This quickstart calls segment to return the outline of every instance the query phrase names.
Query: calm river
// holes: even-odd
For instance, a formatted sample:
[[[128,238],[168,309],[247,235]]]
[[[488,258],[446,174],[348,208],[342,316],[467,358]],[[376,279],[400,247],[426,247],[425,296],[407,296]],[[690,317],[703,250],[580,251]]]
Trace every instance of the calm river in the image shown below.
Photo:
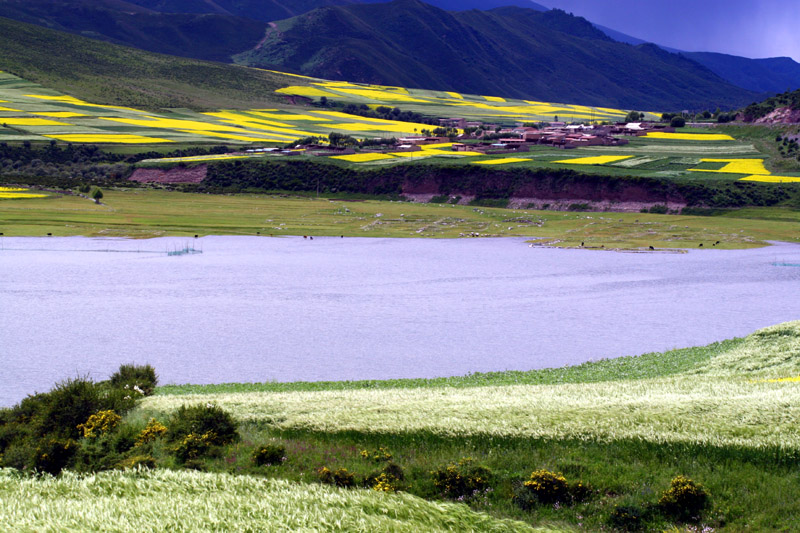
[[[800,318],[800,266],[775,266],[779,263],[800,264],[800,246],[785,244],[750,251],[695,250],[687,254],[629,253],[531,248],[519,239],[466,239],[456,240],[220,237],[140,240],[71,238],[0,238],[0,405],[9,406],[30,393],[49,390],[54,382],[81,375],[103,380],[122,363],[152,363],[164,383],[208,383],[450,376],[482,371],[533,369],[702,344],[750,333],[758,328]],[[202,254],[170,256],[165,253],[188,244],[202,250]]]

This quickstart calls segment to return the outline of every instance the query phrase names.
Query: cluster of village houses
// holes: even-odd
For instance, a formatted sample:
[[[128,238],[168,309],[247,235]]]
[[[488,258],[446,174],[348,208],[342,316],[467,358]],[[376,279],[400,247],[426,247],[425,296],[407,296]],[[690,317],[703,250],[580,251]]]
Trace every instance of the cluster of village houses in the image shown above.
[[[442,127],[463,129],[478,128],[482,131],[499,133],[506,136],[483,142],[476,134],[460,134],[455,138],[436,136],[413,136],[397,138],[395,144],[366,147],[361,151],[378,152],[419,151],[423,145],[453,142],[452,151],[466,151],[493,154],[529,151],[532,145],[547,145],[564,149],[569,149],[590,146],[618,146],[628,144],[628,136],[645,136],[649,131],[674,132],[674,128],[664,124],[654,123],[619,123],[612,125],[599,125],[567,124],[563,122],[552,122],[542,128],[529,127],[521,124],[513,128],[499,128],[495,125],[469,121],[457,118],[439,119]],[[287,155],[298,155],[303,152],[313,155],[343,155],[356,153],[352,147],[339,147],[315,145],[301,146],[292,151],[280,150]],[[263,149],[258,151],[277,151],[280,149]],[[478,142],[464,142],[468,140]]]

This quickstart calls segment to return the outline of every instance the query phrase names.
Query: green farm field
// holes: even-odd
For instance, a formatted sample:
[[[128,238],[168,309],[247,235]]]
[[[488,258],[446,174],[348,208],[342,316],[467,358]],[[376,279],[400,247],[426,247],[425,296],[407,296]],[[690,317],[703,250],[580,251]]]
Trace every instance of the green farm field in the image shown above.
[[[44,198],[0,199],[0,231],[6,236],[69,236],[73,235],[148,238],[164,236],[211,235],[311,236],[460,238],[472,233],[494,237],[523,237],[536,243],[563,246],[579,246],[582,241],[586,247],[610,249],[667,249],[696,248],[701,243],[727,249],[765,246],[768,241],[800,242],[797,230],[800,212],[785,208],[757,208],[728,212],[720,216],[692,216],[639,213],[607,213],[561,212],[388,201],[248,194],[230,195],[212,195],[148,189],[107,189],[100,205],[78,196],[49,193]]]

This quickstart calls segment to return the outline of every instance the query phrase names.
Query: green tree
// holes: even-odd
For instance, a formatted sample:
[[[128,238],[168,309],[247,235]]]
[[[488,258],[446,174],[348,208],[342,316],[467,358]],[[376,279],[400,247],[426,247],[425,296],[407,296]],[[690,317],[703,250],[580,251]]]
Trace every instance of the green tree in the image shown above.
[[[676,128],[684,127],[686,123],[686,120],[682,117],[680,116],[676,116],[671,119],[670,126]]]
[[[102,199],[104,195],[103,194],[102,190],[100,188],[96,188],[91,194],[91,198],[95,200],[95,202],[99,203],[100,199]]]

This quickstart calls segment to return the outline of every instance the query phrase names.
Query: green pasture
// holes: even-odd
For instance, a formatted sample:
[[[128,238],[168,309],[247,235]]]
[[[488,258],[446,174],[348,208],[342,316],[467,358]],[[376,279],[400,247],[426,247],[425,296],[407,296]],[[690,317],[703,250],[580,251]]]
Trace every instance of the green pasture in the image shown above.
[[[0,199],[0,231],[6,236],[69,236],[73,235],[147,238],[163,236],[210,235],[312,236],[461,238],[473,234],[488,237],[523,237],[540,244],[577,247],[583,242],[585,247],[599,249],[656,249],[667,250],[715,245],[725,249],[759,247],[771,240],[797,242],[800,238],[797,232],[798,212],[790,209],[766,208],[727,212],[724,216],[707,217],[642,213],[560,212],[387,201],[246,194],[238,195],[210,195],[147,189],[105,190],[101,204],[76,196],[49,193],[47,198],[21,199]]]

